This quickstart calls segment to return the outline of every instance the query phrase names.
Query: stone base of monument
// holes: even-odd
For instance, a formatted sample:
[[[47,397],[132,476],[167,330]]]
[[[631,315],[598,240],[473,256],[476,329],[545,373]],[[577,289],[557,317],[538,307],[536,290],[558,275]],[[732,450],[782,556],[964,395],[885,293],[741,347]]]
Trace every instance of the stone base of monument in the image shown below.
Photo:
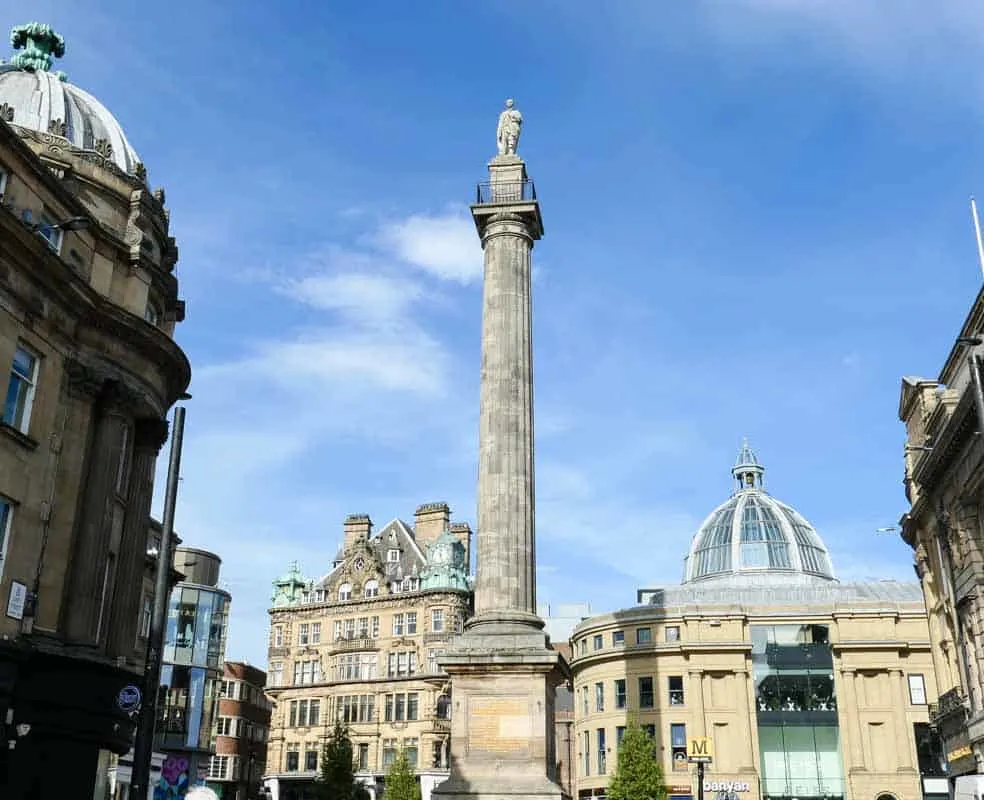
[[[436,800],[485,800],[493,798],[515,800],[539,800],[567,798],[556,781],[556,755],[554,720],[555,689],[569,678],[569,669],[560,654],[550,649],[545,633],[517,620],[490,616],[471,620],[467,632],[457,640],[454,650],[444,655],[439,662],[452,678],[451,777],[435,789],[432,795]]]

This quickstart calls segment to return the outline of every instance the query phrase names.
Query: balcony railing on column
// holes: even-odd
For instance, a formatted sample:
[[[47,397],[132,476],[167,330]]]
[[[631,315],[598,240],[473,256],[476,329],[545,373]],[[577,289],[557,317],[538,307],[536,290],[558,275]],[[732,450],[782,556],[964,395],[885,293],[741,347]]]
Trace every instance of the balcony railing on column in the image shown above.
[[[476,203],[480,205],[504,203],[531,202],[536,200],[536,192],[534,182],[529,179],[526,180],[484,182],[477,184]]]

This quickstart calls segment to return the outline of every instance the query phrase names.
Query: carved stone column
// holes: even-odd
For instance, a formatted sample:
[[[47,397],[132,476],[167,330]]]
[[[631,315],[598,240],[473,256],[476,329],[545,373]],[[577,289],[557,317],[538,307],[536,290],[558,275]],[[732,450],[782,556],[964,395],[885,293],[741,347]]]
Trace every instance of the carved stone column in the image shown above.
[[[899,770],[913,770],[913,758],[914,740],[913,730],[906,711],[909,705],[909,700],[907,682],[904,671],[900,669],[891,669],[889,673],[894,698],[893,713],[897,739],[898,766]]]
[[[704,674],[702,670],[690,670],[688,674],[689,680],[688,693],[693,702],[694,712],[694,718],[697,722],[697,736],[702,737],[706,735],[706,728],[703,683],[704,683]]]
[[[105,605],[106,593],[112,591],[112,572],[116,569],[109,552],[112,538],[114,489],[123,443],[124,429],[134,409],[135,397],[118,382],[106,382],[95,406],[95,422],[83,472],[82,491],[83,497],[75,528],[65,612],[65,631],[70,642],[96,645],[100,636],[100,616]],[[108,626],[102,625],[102,634]]]
[[[754,673],[743,669],[735,671],[734,677],[736,689],[738,722],[737,729],[739,739],[746,739],[747,745],[741,749],[741,760],[739,764],[739,772],[756,771],[755,765],[758,761],[757,734],[757,715]]]
[[[838,693],[837,705],[840,730],[845,734],[846,744],[844,751],[846,758],[845,770],[848,774],[853,771],[866,770],[864,755],[861,709],[857,695],[856,676],[856,670],[841,668],[841,682],[843,691]]]
[[[168,435],[168,426],[165,420],[150,418],[135,422],[133,457],[129,485],[126,498],[126,513],[119,552],[115,588],[112,605],[111,620],[107,634],[107,654],[111,656],[130,656],[134,651],[140,618],[142,586],[146,567],[147,540],[153,492],[154,473],[158,455]]]

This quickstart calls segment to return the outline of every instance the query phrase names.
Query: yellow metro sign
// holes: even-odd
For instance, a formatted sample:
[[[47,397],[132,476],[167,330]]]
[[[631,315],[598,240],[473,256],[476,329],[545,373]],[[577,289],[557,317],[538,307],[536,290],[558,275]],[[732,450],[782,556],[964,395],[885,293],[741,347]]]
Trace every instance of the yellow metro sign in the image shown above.
[[[688,741],[688,761],[692,763],[711,763],[713,759],[713,740],[709,737],[701,737],[699,738],[693,738]]]

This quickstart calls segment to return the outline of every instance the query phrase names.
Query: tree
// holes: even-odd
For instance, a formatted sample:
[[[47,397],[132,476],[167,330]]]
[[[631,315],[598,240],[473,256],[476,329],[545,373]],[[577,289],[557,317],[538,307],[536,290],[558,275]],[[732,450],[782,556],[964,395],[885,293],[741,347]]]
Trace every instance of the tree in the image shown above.
[[[387,800],[421,800],[421,794],[414,768],[411,764],[405,750],[401,749],[386,775],[384,787],[384,795]]]
[[[335,727],[323,746],[319,774],[316,784],[317,796],[322,800],[360,800],[367,795],[365,789],[356,782],[352,744],[346,727],[340,722],[336,722]]]
[[[636,723],[630,723],[625,732],[618,751],[618,759],[616,772],[607,790],[608,800],[666,800],[666,790],[663,771],[654,739]]]

